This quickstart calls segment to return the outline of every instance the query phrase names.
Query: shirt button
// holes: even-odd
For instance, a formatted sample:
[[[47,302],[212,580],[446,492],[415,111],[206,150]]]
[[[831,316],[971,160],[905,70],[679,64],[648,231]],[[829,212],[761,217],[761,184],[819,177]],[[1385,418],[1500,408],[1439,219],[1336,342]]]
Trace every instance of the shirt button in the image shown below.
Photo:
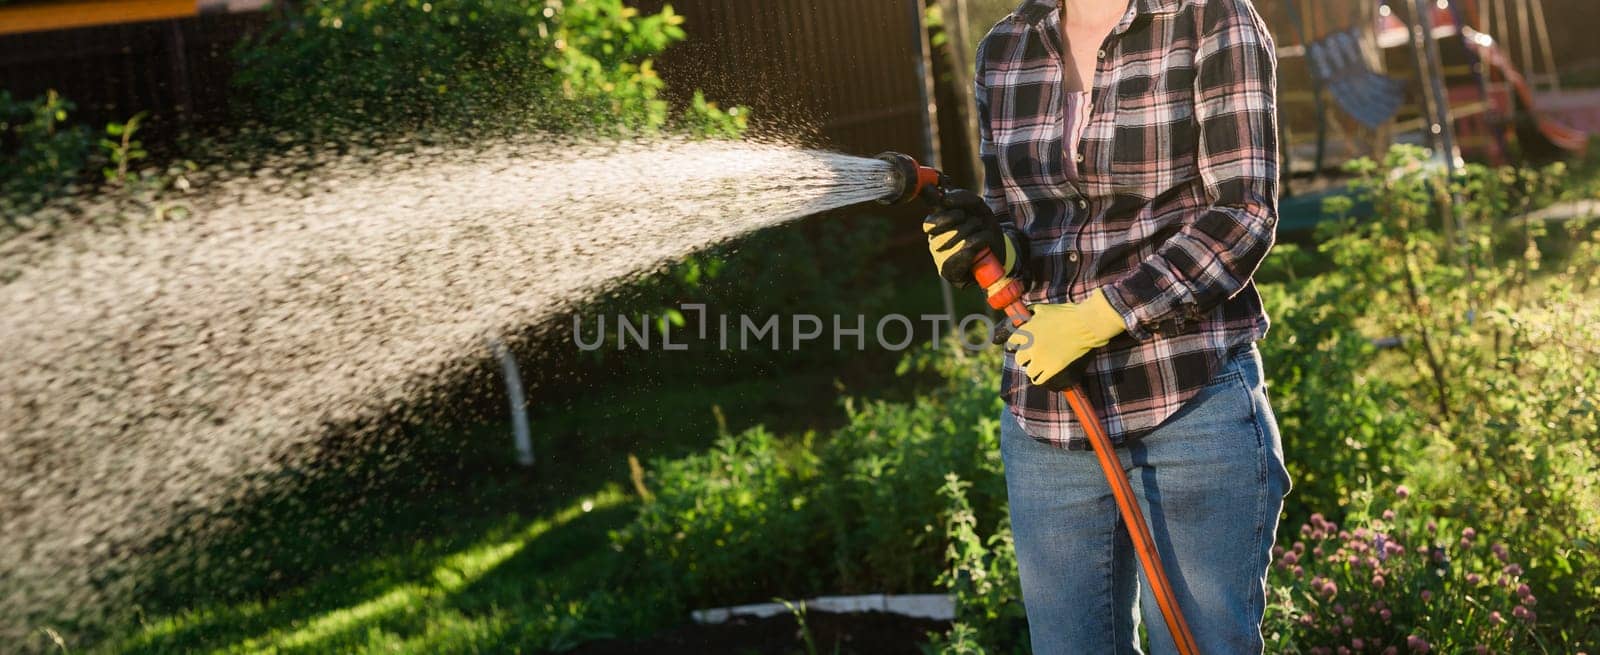
[[[1067,254],[1067,258],[1069,262],[1075,263],[1079,261],[1079,255],[1076,251],[1072,251]]]
[[[1098,59],[1104,60],[1107,56],[1107,52],[1103,49],[1100,49],[1097,54]]]
[[[1075,161],[1080,164],[1085,161],[1085,157],[1082,153],[1078,153],[1075,157]]]
[[[1088,204],[1085,200],[1080,198],[1076,202],[1076,206],[1080,209],[1087,209]]]

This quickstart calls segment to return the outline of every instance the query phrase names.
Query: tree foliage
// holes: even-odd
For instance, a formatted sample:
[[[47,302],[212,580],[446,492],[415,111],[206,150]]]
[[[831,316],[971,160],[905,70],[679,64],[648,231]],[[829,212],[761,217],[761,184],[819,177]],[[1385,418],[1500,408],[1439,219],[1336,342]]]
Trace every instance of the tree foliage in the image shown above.
[[[297,131],[353,129],[453,129],[652,132],[668,127],[672,118],[668,103],[659,96],[665,84],[655,71],[653,58],[684,37],[683,18],[667,6],[657,14],[644,14],[618,0],[314,0],[284,14],[261,36],[243,44],[237,53],[241,67],[235,81],[247,116],[268,124]],[[745,120],[741,109],[723,110],[701,99],[687,109],[684,124],[696,132],[724,134],[742,129]]]

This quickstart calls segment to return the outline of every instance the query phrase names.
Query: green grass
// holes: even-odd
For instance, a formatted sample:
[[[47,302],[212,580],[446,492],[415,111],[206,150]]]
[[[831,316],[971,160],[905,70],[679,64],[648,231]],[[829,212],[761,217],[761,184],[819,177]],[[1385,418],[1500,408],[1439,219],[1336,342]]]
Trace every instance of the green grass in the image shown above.
[[[512,515],[473,526],[463,526],[458,534],[417,544],[410,552],[366,561],[350,574],[327,578],[270,600],[193,609],[145,623],[132,635],[108,644],[107,651],[132,653],[203,652],[253,652],[304,653],[367,651],[435,653],[514,649],[518,644],[533,649],[598,635],[581,632],[589,611],[606,604],[605,591],[591,587],[612,565],[607,547],[607,533],[630,518],[632,500],[613,485],[585,496],[547,516],[533,519]]]

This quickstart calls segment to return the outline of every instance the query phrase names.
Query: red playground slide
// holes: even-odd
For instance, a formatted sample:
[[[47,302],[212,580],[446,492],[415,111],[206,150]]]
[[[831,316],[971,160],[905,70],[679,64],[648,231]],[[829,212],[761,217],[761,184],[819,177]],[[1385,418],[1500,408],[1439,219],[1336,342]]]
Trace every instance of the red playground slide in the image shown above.
[[[1542,111],[1531,87],[1506,54],[1489,39],[1474,38],[1469,34],[1465,41],[1472,47],[1491,75],[1490,89],[1511,89],[1511,94],[1491,92],[1491,101],[1502,116],[1511,116],[1516,118],[1517,138],[1525,156],[1548,157],[1569,153],[1581,154],[1587,149],[1589,134]]]
[[[1592,130],[1600,131],[1600,94],[1536,93],[1532,85],[1493,37],[1457,21],[1458,14],[1448,5],[1435,9],[1432,19],[1446,69],[1472,70],[1475,63],[1482,62],[1483,79],[1457,73],[1447,79],[1447,95],[1452,108],[1475,108],[1458,111],[1455,128],[1463,151],[1468,157],[1494,163],[1507,163],[1514,152],[1523,159],[1544,160],[1585,153]],[[1406,43],[1410,38],[1408,26],[1392,13],[1380,19],[1379,42]],[[1468,20],[1476,16],[1476,8],[1468,2],[1465,13]],[[1506,153],[1514,137],[1516,148]],[[1558,107],[1553,113],[1545,103]]]

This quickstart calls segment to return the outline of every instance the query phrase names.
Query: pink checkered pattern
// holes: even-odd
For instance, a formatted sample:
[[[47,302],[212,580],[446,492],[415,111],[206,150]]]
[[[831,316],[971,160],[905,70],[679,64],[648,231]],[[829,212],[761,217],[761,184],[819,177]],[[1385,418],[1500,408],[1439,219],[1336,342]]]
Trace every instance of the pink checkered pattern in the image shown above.
[[[983,193],[1004,227],[1028,247],[1029,304],[1079,302],[1099,287],[1127,322],[1129,331],[1092,355],[1084,391],[1099,410],[1114,443],[1136,438],[1160,425],[1212,380],[1231,350],[1265,337],[1269,325],[1251,277],[1273,244],[1277,219],[1276,65],[1273,40],[1249,0],[1136,0],[1102,48],[1076,162],[1070,162],[1059,15],[1055,0],[1029,0],[995,26],[978,48],[976,80],[986,181]],[[1072,449],[1087,448],[1082,432],[1061,395],[1032,385],[1010,356],[1002,387],[1008,404],[1028,432],[1041,441]]]

